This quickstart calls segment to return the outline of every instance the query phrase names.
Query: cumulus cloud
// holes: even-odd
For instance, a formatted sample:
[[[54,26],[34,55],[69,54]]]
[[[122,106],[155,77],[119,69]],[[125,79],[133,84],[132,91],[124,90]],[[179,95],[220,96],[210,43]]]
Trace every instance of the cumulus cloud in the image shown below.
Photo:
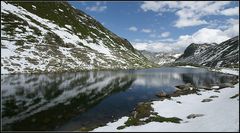
[[[134,31],[134,32],[138,30],[137,27],[133,26],[132,26],[127,29],[130,31]]]
[[[229,16],[234,15],[238,15],[238,7],[232,8],[227,8],[225,7],[231,3],[231,1],[145,1],[147,2],[143,2],[143,4],[139,7],[144,11],[151,11],[156,12],[160,14],[164,12],[174,12],[178,17],[179,18],[175,21],[174,26],[179,28],[199,25],[208,24],[208,22],[202,18],[205,16],[212,15],[225,15]]]
[[[223,10],[220,12],[224,15],[229,16],[239,15],[239,7],[233,7],[235,8],[231,8]]]
[[[163,32],[162,34],[161,32],[161,37],[168,37],[170,34],[170,32]]]
[[[102,5],[105,3],[97,2],[96,3],[96,4],[92,6],[88,7],[86,7],[86,10],[98,12],[101,12],[107,9],[107,6],[106,5]]]
[[[162,2],[156,1],[147,1],[145,2],[140,6],[142,10],[143,9],[144,11],[148,11],[150,10],[156,12],[171,11],[169,10],[173,9],[173,7],[177,7],[177,4],[179,4],[175,1],[172,2],[168,1],[160,1]],[[166,8],[167,5],[169,8]]]
[[[173,51],[172,47],[165,43],[159,42],[135,42],[137,43],[133,43],[134,48],[138,49],[139,50],[145,50],[155,52],[171,52]]]
[[[233,18],[227,20],[228,26],[228,30],[227,28],[224,32],[230,37],[233,37],[237,35],[239,35],[239,19],[231,19]]]
[[[204,43],[220,43],[233,37],[239,35],[239,19],[235,19],[231,18],[223,21],[212,19],[205,19],[210,15],[221,15],[230,16],[239,15],[238,11],[239,7],[230,7],[231,1],[149,1],[141,3],[141,9],[146,12],[149,11],[155,12],[159,14],[166,12],[171,12],[178,16],[177,20],[173,23],[175,27],[179,28],[186,27],[201,25],[206,25],[205,28],[198,29],[194,34],[190,34],[180,35],[177,39],[166,38],[170,36],[170,33],[164,32],[157,36],[161,40],[145,40],[131,42],[136,49],[142,50],[146,50],[156,52],[162,51],[163,52],[170,52],[174,51],[183,52],[187,46],[193,43],[203,44]],[[155,34],[150,34],[149,37],[155,37]],[[150,33],[151,31],[147,32]]]
[[[218,43],[218,44],[231,38],[235,36],[239,35],[239,20],[235,19],[229,19],[228,22],[229,26],[227,29],[223,30],[219,29],[203,28],[200,29],[196,32],[191,35],[183,35],[179,36],[176,40],[170,39],[165,39],[153,41],[149,40],[149,41],[136,42],[132,42],[133,45],[136,49],[141,50],[145,50],[155,52],[183,52],[187,46],[191,44],[192,43],[202,44],[205,43]]]
[[[174,42],[174,39],[170,38],[164,38],[166,39],[161,39],[158,41],[163,42]]]
[[[152,32],[151,29],[142,29],[141,31],[145,33],[151,33]]]
[[[225,32],[219,29],[213,29],[203,28],[199,30],[192,35],[190,36],[188,35],[180,36],[180,39],[183,38],[186,40],[188,40],[193,43],[199,43],[197,44],[201,43],[199,44],[206,43],[220,43],[230,38],[224,33]]]
[[[174,26],[179,28],[192,26],[196,26],[206,24],[208,23],[204,20],[200,20],[195,18],[193,19],[188,19],[182,18],[177,21],[176,22]]]

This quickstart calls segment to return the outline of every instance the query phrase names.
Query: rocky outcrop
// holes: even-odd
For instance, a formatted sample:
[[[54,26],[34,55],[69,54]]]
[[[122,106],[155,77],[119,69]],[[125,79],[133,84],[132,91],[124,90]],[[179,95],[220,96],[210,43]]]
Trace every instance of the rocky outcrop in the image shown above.
[[[212,101],[212,99],[204,99],[200,102],[208,102]]]
[[[181,123],[179,122],[183,120],[182,119],[175,117],[164,117],[159,115],[155,112],[151,106],[152,103],[148,102],[142,102],[138,103],[134,110],[131,114],[128,119],[124,124],[124,125],[118,127],[117,129],[123,129],[130,126],[134,126],[141,125],[151,122],[164,122]]]
[[[187,119],[192,119],[197,117],[201,117],[205,115],[202,114],[191,114],[187,116]]]

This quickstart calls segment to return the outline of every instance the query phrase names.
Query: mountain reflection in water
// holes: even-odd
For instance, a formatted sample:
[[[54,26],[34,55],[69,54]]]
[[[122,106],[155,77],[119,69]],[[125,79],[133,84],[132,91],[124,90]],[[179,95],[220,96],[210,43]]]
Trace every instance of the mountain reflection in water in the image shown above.
[[[9,130],[13,131],[20,130],[77,130],[83,126],[93,127],[102,125],[108,122],[129,114],[130,112],[138,102],[149,101],[157,98],[155,94],[162,91],[168,93],[172,93],[175,89],[173,86],[186,83],[191,83],[196,86],[210,86],[211,84],[227,82],[230,80],[232,75],[228,75],[214,72],[210,72],[204,69],[180,68],[173,68],[162,67],[164,68],[139,70],[119,71],[95,71],[72,73],[50,74],[28,74],[6,75],[1,75],[2,109],[2,125],[3,130]]]

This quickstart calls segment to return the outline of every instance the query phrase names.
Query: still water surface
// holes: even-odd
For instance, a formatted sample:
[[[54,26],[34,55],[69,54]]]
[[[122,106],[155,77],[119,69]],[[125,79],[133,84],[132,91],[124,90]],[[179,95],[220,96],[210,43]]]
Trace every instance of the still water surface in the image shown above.
[[[176,67],[161,67],[163,68],[139,70],[111,71],[95,71],[72,73],[50,74],[28,74],[6,75],[1,75],[2,112],[2,129],[14,131],[19,130],[77,130],[84,126],[89,127],[100,126],[117,119],[130,113],[138,102],[155,100],[158,98],[154,95],[159,92],[173,93],[175,90],[174,86],[180,84],[191,83],[196,86],[209,86],[213,84],[227,82],[231,79],[231,75],[214,72],[210,72],[205,69],[186,68]]]

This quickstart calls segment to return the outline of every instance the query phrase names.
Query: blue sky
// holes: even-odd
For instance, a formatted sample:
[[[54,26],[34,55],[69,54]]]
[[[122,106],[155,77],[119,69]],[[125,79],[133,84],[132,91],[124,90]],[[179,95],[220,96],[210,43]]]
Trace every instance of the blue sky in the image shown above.
[[[118,35],[127,39],[132,43],[134,47],[140,50],[159,51],[182,51],[190,43],[210,43],[215,42],[219,43],[223,41],[239,34],[238,28],[239,26],[239,2],[210,2],[212,1],[205,2],[201,1],[199,2],[189,1],[185,2],[165,1],[160,1],[154,2],[149,1],[145,2],[141,1],[137,2],[117,2],[113,1],[105,2],[98,1],[92,2],[88,1],[84,2],[69,1],[74,7],[81,10],[90,15],[103,24],[107,28]]]

